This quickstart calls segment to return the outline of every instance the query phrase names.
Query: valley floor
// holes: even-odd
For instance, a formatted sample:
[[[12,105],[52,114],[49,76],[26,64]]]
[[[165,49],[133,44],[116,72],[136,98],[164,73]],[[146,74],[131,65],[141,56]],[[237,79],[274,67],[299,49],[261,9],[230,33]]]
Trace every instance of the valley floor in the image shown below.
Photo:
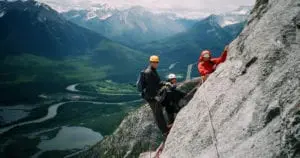
[[[1,138],[0,141],[1,147],[0,157],[50,157],[63,157],[80,151],[100,141],[104,135],[108,135],[112,133],[129,111],[133,110],[143,103],[139,96],[136,92],[129,95],[124,95],[120,94],[116,96],[115,94],[103,90],[103,93],[76,90],[76,85],[71,85],[66,88],[67,91],[57,94],[41,94],[40,96],[44,101],[38,105],[34,105],[2,107],[0,113],[3,119],[0,131]],[[126,86],[126,84],[113,83],[110,81],[105,81],[98,83],[102,85],[102,89],[109,88],[118,85],[119,87]],[[11,114],[19,113],[14,119]],[[128,89],[129,92],[134,89]],[[12,149],[16,152],[11,152]]]

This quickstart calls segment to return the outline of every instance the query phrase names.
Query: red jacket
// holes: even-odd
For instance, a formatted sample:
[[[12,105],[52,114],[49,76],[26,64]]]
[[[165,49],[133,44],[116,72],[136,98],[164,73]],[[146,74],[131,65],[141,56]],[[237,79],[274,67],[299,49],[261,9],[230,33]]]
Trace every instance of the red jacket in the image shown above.
[[[203,57],[205,54],[209,54],[210,58],[211,56],[211,52],[207,50],[202,52],[200,58],[199,57],[198,69],[199,73],[203,76],[213,73],[216,69],[216,68],[219,64],[224,62],[226,59],[227,55],[227,51],[224,51],[220,57],[216,58],[212,58],[208,61],[204,61],[203,58]]]

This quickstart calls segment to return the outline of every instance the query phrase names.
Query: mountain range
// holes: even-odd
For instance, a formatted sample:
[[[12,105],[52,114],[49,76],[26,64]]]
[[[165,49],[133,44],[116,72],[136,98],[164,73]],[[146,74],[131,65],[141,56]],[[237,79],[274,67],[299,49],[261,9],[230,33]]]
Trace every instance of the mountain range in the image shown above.
[[[141,51],[159,54],[163,59],[174,62],[178,62],[179,67],[182,71],[186,71],[186,65],[197,62],[200,54],[203,50],[207,49],[211,51],[214,57],[219,56],[223,50],[225,46],[231,42],[240,32],[244,28],[245,22],[238,23],[233,25],[229,25],[222,28],[218,22],[217,23],[218,16],[212,15],[198,22],[191,28],[186,31],[167,38],[142,45],[139,48]]]
[[[106,5],[99,5],[83,10],[71,10],[67,12],[63,12],[62,15],[67,19],[79,25],[97,32],[115,41],[117,41],[129,46],[134,47],[139,45],[166,38],[174,35],[178,33],[184,32],[191,28],[196,23],[202,19],[194,20],[196,19],[178,18],[175,14],[169,13],[154,13],[142,7],[137,6],[122,10],[120,9],[111,8]],[[239,23],[246,20],[249,14],[252,7],[244,6],[233,11],[224,14],[216,15],[216,20],[220,26],[224,27],[228,25]]]
[[[230,12],[225,13],[217,15],[216,16],[216,20],[221,27],[224,27],[230,25],[236,24],[247,20],[247,19],[250,14],[252,7],[253,6],[240,6],[240,7]]]
[[[8,55],[17,55],[27,53],[35,55],[54,59],[57,58],[64,59],[71,56],[77,56],[88,55],[93,57],[100,56],[96,59],[100,60],[102,65],[109,64],[103,59],[113,55],[115,55],[114,59],[123,58],[123,63],[132,60],[137,60],[127,56],[133,55],[138,60],[139,55],[144,56],[141,52],[137,53],[137,52],[107,38],[97,33],[85,28],[83,28],[64,19],[60,14],[46,5],[32,0],[27,1],[13,1],[15,2],[0,1],[0,9],[2,15],[0,19],[0,32],[1,36],[0,38],[1,54],[2,58]],[[117,54],[112,53],[116,50],[119,50]],[[126,53],[122,54],[122,50],[126,50]],[[96,60],[94,58],[90,60]]]
[[[18,101],[18,97],[28,100],[31,100],[27,98],[35,98],[40,92],[50,92],[63,88],[69,83],[80,82],[114,77],[117,80],[129,80],[136,79],[135,73],[143,65],[146,58],[144,53],[129,48],[116,42],[114,42],[99,34],[88,29],[81,27],[66,20],[57,12],[46,5],[32,0],[27,1],[0,1],[0,35],[0,58],[1,62],[0,67],[0,86],[5,92],[1,98],[0,102],[9,101]],[[123,76],[122,78],[116,76]],[[35,90],[29,91],[31,89]]]
[[[0,8],[2,16],[0,19],[0,31],[1,35],[0,40],[1,55],[6,55],[2,53],[16,54],[23,52],[50,57],[54,57],[78,54],[91,49],[96,46],[99,42],[106,39],[106,38],[87,29],[82,28],[66,20],[57,12],[46,5],[31,0],[24,2],[20,1],[10,2],[0,1]]]
[[[89,14],[90,19],[85,19],[84,24],[96,20],[101,27],[104,31],[103,35],[91,28],[79,26],[75,22],[68,18],[67,13],[60,14],[47,5],[32,0],[22,1],[0,1],[0,58],[1,62],[0,67],[0,88],[5,90],[4,96],[0,101],[6,101],[31,100],[27,98],[34,98],[42,92],[54,92],[63,88],[68,84],[72,83],[106,79],[123,82],[131,82],[135,80],[139,71],[147,65],[147,60],[148,56],[155,53],[161,56],[162,60],[161,64],[162,70],[167,68],[173,63],[180,62],[174,71],[182,74],[186,72],[187,65],[196,62],[200,51],[204,49],[208,49],[212,50],[214,55],[218,55],[225,45],[227,44],[237,36],[245,23],[239,23],[222,27],[219,21],[220,15],[212,15],[204,19],[198,21],[186,19],[179,19],[170,14],[154,14],[141,7],[136,7],[121,11],[102,6],[92,9],[96,15]],[[82,15],[76,17],[80,19],[85,17],[86,11],[81,11]],[[114,38],[108,37],[107,31],[115,34]],[[70,16],[77,12],[69,11]],[[130,48],[122,44],[130,44]],[[27,92],[31,88],[35,90]],[[115,38],[119,40],[114,41]]]
[[[141,7],[133,7],[128,9],[120,11],[116,10],[102,10],[102,8],[91,8],[91,10],[72,10],[63,14],[65,18],[79,25],[97,32],[115,41],[117,41],[130,46],[134,46],[140,43],[146,43],[151,41],[156,40],[162,39],[175,34],[181,32],[185,31],[189,21],[193,25],[194,20],[190,20],[187,22],[182,22],[176,19],[172,19],[167,15],[159,14],[155,14]]]

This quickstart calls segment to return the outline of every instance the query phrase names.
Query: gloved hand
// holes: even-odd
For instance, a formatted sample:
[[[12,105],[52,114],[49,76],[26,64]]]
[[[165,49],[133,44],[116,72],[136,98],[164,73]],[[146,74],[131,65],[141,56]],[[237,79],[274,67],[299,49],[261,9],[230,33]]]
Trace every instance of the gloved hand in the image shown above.
[[[161,102],[161,97],[160,96],[156,96],[154,97],[155,101],[160,102]]]
[[[202,83],[204,83],[207,79],[209,75],[206,75],[202,76]]]
[[[229,49],[229,45],[226,45],[224,49],[224,53],[226,51],[227,53]]]

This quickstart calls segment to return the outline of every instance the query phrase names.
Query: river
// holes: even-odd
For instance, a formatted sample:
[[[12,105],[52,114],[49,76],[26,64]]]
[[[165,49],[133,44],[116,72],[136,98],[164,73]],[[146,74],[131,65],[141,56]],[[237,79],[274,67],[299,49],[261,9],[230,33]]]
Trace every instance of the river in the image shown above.
[[[173,69],[176,65],[177,64],[180,62],[176,62],[174,63],[169,66],[169,70]]]
[[[79,83],[78,83],[74,84],[73,84],[66,87],[66,90],[73,92],[81,92],[77,89],[76,88],[77,85],[78,87]]]
[[[126,93],[128,94],[124,93],[98,93],[86,91],[77,90],[79,89],[75,88],[80,84],[78,83],[74,84],[73,84],[66,87],[66,90],[72,92],[77,92],[77,93],[79,92],[93,94],[107,95],[114,96],[124,96],[128,95],[126,96],[141,95],[138,93]]]
[[[58,151],[75,150],[80,150],[77,152],[73,153],[66,157],[70,157],[75,155],[82,151],[87,149],[91,146],[94,145],[103,139],[103,137],[100,133],[96,132],[91,129],[83,127],[73,126],[62,126],[54,138],[50,139],[44,139],[36,146],[41,150],[30,157],[35,158],[37,158],[41,156],[44,152],[49,151],[55,151],[60,150]]]
[[[29,134],[28,136],[24,135],[30,139],[29,146],[31,145],[32,140],[37,139],[41,140],[36,147],[40,150],[33,155],[32,156],[33,158],[37,158],[46,152],[55,150],[60,151],[66,150],[71,151],[75,151],[80,150],[79,152],[95,144],[103,139],[103,137],[100,133],[86,127],[82,127],[80,122],[80,124],[74,126],[65,124],[59,127],[51,127],[48,129]],[[9,132],[15,128],[28,125],[42,123],[48,120],[54,119],[58,116],[60,112],[59,110],[63,110],[61,107],[65,105],[67,106],[74,103],[98,104],[94,106],[103,105],[124,105],[137,104],[142,103],[142,99],[120,102],[114,102],[88,101],[91,99],[86,99],[86,101],[78,101],[83,98],[77,96],[80,96],[80,93],[85,93],[88,97],[90,93],[91,94],[111,96],[132,95],[137,96],[141,94],[136,93],[124,94],[116,93],[118,94],[110,93],[96,93],[85,91],[81,91],[76,87],[81,83],[77,83],[68,86],[64,89],[72,93],[63,94],[65,93],[49,95],[43,94],[39,97],[46,100],[63,100],[60,98],[56,98],[59,96],[72,95],[76,95],[76,98],[72,96],[66,97],[67,101],[63,101],[54,103],[47,108],[47,114],[40,118],[28,121],[17,123],[6,127],[0,128],[0,136],[7,132]],[[28,117],[30,113],[34,108],[38,108],[40,106],[35,105],[25,111],[22,107],[8,107],[7,110],[22,110],[27,113],[23,115],[19,113],[15,113],[14,118],[12,118],[11,113],[6,114],[10,116],[6,120],[10,119],[18,119]],[[48,139],[49,132],[52,132],[57,131],[57,133],[54,138]],[[2,116],[7,116],[1,113],[8,113],[5,106],[0,111]],[[17,141],[23,141],[19,138],[14,140]],[[15,145],[14,143],[10,143],[6,145]],[[76,154],[76,152],[70,154],[70,156]],[[24,106],[27,108],[28,106]]]
[[[141,99],[137,100],[136,100],[125,102],[120,102],[114,103],[102,102],[84,101],[73,101],[63,102],[51,105],[48,109],[47,115],[41,118],[35,120],[23,122],[11,125],[12,126],[5,127],[0,129],[0,134],[2,134],[16,127],[27,125],[29,124],[40,123],[53,118],[57,115],[58,108],[63,105],[69,103],[85,103],[110,105],[121,105],[131,103],[141,102],[143,100]]]
[[[125,102],[112,103],[104,102],[83,101],[74,101],[62,102],[55,104],[51,105],[48,109],[48,111],[47,115],[41,118],[35,120],[23,122],[11,125],[12,126],[5,127],[0,129],[0,134],[2,134],[16,127],[21,126],[27,125],[29,124],[40,123],[53,118],[57,115],[57,111],[59,107],[65,104],[70,103],[85,103],[100,104],[104,104],[108,105],[109,104],[113,105],[118,104],[120,105],[129,103],[133,103],[142,101],[142,99],[138,100],[137,100]],[[71,92],[87,92],[85,91],[81,91],[75,88],[80,84],[78,83],[75,84],[73,84],[66,87],[66,91],[67,90]],[[190,80],[191,78],[191,74],[193,66],[195,63],[188,65],[187,72],[186,80]],[[99,94],[106,95],[141,95],[137,93],[135,94],[121,94],[105,93],[101,93]],[[169,69],[171,69],[179,62],[177,62],[170,65]],[[89,92],[87,93],[92,93],[90,92]]]
[[[27,117],[32,109],[37,108],[34,106],[16,105],[14,106],[0,106],[0,117],[1,115],[0,124],[1,126],[14,122]]]

